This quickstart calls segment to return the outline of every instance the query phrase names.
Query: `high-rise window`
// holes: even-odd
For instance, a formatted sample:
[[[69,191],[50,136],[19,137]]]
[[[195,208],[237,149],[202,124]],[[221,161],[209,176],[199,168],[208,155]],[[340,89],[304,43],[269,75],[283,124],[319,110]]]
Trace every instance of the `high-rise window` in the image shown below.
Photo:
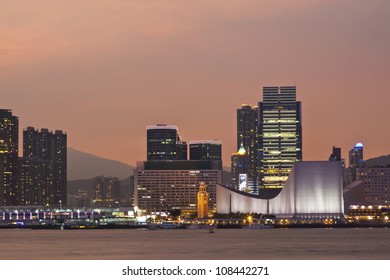
[[[260,188],[269,188],[278,189],[283,188],[294,163],[302,160],[302,133],[301,110],[301,102],[296,101],[296,86],[282,86],[280,87],[263,87],[263,101],[259,103],[259,129],[258,154],[259,158],[258,167]]]

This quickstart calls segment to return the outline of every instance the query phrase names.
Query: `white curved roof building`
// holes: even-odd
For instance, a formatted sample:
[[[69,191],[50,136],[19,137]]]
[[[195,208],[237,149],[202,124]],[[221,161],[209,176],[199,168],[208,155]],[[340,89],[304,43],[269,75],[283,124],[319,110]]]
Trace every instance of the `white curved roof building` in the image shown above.
[[[286,183],[284,187],[278,195],[272,198],[267,198],[261,195],[261,191],[259,196],[253,195],[228,188],[221,185],[217,185],[216,193],[217,207],[217,212],[221,213],[240,212],[246,213],[250,212],[268,214],[273,214],[277,216],[292,217],[338,217],[342,216],[343,210],[343,189],[341,163],[336,161],[311,161],[295,163]]]

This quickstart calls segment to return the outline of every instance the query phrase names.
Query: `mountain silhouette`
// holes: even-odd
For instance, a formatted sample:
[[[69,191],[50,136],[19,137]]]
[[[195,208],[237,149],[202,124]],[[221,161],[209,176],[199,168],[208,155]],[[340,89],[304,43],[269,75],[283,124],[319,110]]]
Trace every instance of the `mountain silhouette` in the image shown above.
[[[67,177],[68,181],[77,180],[88,179],[93,178],[99,176],[104,176],[117,177],[122,180],[131,176],[133,172],[134,167],[131,166],[118,161],[107,159],[87,153],[79,151],[75,149],[69,147],[67,150],[68,160],[68,173]]]

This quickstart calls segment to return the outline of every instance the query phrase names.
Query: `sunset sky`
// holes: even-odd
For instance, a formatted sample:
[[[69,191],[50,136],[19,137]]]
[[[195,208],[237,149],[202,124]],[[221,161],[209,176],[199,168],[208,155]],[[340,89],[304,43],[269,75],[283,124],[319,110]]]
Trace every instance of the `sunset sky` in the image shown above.
[[[365,144],[365,158],[390,154],[390,0],[245,0],[197,1],[183,0],[28,0],[12,1],[0,0],[0,108],[9,108],[20,118],[20,132],[27,126],[65,130],[68,134],[68,146],[85,152],[135,165],[136,161],[146,160],[146,125],[165,123],[178,126],[183,140],[219,139],[223,142],[224,166],[230,166],[230,154],[236,150],[236,109],[244,103],[255,104],[262,99],[262,86],[297,85],[297,100],[302,101],[303,123],[303,160],[327,160],[333,145],[342,147],[343,155],[347,159],[347,152],[357,141]]]

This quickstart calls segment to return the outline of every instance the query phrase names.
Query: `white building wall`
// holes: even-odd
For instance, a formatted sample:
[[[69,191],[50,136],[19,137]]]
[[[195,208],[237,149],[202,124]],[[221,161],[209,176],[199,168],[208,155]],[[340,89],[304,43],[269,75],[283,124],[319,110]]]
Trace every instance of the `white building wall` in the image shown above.
[[[284,216],[321,216],[318,214],[332,214],[337,215],[343,213],[342,176],[341,162],[317,161],[319,162],[296,162],[283,189],[279,195],[273,199],[269,199],[269,212],[267,212],[267,200],[238,193],[225,187],[217,185],[217,212],[221,213],[238,212],[247,212],[266,213]]]

